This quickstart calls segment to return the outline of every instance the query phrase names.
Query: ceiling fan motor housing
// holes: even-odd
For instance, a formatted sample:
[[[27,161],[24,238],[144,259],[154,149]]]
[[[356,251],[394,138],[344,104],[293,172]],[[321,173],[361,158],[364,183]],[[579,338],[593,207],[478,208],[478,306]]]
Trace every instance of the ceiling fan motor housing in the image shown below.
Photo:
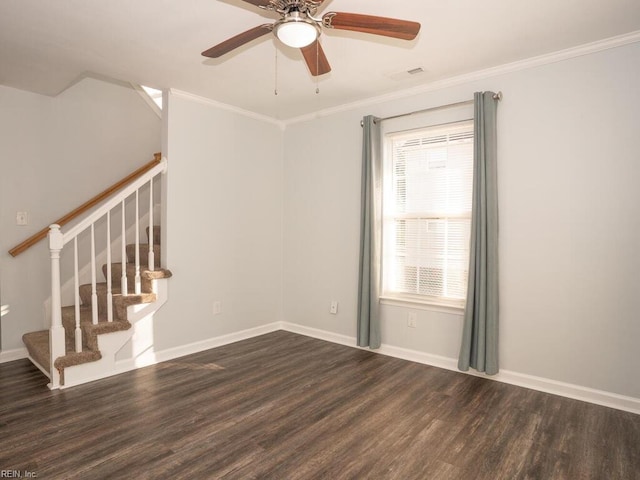
[[[323,1],[299,0],[270,0],[270,4],[263,7],[268,10],[272,10],[284,15],[295,12],[299,12],[303,14],[314,15],[317,9]]]

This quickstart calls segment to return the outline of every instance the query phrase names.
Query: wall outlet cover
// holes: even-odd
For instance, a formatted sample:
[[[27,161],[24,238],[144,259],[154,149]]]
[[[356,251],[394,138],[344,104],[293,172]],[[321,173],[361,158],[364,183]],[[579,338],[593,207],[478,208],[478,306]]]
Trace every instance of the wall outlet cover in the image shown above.
[[[334,315],[336,315],[338,311],[338,301],[335,300],[331,302],[330,309],[330,313]]]

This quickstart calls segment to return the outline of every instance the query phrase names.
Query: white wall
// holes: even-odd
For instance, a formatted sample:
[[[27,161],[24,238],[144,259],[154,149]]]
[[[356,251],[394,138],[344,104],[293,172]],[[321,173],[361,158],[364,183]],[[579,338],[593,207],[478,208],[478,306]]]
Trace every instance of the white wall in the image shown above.
[[[46,240],[15,258],[6,253],[9,249],[109,186],[127,174],[153,158],[153,153],[160,150],[161,122],[135,90],[128,86],[90,78],[86,78],[54,98],[47,97],[0,86],[0,244],[0,285],[3,304],[10,304],[11,312],[2,319],[2,350],[22,348],[21,335],[26,332],[45,328],[43,302],[50,295],[49,264]],[[16,211],[28,211],[30,225],[20,227],[15,225]]]
[[[636,299],[640,291],[640,187],[640,134],[640,44],[634,44],[555,63],[470,82],[400,100],[373,105],[287,126],[284,148],[284,321],[355,338],[360,194],[361,117],[367,113],[382,117],[473,98],[474,90],[501,90],[505,96],[499,107],[499,145],[501,316],[501,369],[640,398],[639,353],[640,325]],[[410,330],[405,323],[408,308],[386,305],[382,309],[383,344],[455,359],[458,353],[461,324],[461,315],[418,309],[418,328]],[[339,315],[329,315],[329,303],[334,299],[340,302]]]
[[[167,153],[169,162],[169,172],[167,176],[166,265],[174,274],[170,281],[169,302],[156,314],[154,349],[160,351],[279,321],[282,313],[282,131],[278,125],[219,108],[211,103],[173,92],[168,97]],[[221,301],[221,314],[213,315],[214,301]]]

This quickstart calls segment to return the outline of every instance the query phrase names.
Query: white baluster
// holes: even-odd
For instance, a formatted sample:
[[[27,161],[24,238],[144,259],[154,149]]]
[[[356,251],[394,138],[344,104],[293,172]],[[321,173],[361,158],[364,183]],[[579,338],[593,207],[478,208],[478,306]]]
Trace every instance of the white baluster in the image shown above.
[[[92,293],[91,297],[92,301],[92,322],[94,325],[98,324],[98,308],[96,278],[96,267],[95,244],[95,233],[94,224],[91,224],[91,289]]]
[[[126,266],[127,261],[126,246],[126,231],[125,208],[125,201],[123,198],[122,203],[122,226],[121,247],[122,257],[121,264],[122,268],[121,285],[121,295],[128,295],[127,273]]]
[[[80,326],[81,317],[80,316],[80,305],[79,282],[78,252],[78,244],[77,237],[74,237],[74,275],[75,307],[74,311],[75,315],[75,349],[77,353],[82,352],[82,334]]]
[[[135,276],[134,278],[135,294],[141,294],[140,262],[139,247],[139,190],[136,190],[135,195]]]
[[[153,272],[154,266],[155,261],[154,256],[154,242],[153,219],[153,177],[149,183],[149,225],[148,244],[149,248],[148,253],[148,269]]]
[[[112,266],[111,243],[111,230],[110,209],[107,213],[107,271],[106,275],[107,287],[107,293],[106,297],[107,305],[107,318],[108,322],[113,322],[113,311],[112,278]]]
[[[64,245],[63,238],[59,225],[54,224],[50,226],[49,237],[49,243],[51,263],[52,307],[50,334],[50,363],[51,367],[49,388],[60,388],[60,375],[58,370],[54,367],[54,363],[57,358],[66,355],[65,340],[65,332],[62,324],[61,301],[60,270],[60,253]]]

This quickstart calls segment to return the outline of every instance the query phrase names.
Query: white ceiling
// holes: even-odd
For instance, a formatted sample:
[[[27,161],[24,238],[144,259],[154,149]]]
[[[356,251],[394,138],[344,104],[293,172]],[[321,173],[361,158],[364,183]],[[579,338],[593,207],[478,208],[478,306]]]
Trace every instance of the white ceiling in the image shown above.
[[[410,42],[351,32],[324,30],[321,41],[333,70],[318,79],[319,95],[299,51],[278,44],[272,35],[267,35],[217,60],[202,58],[200,52],[234,35],[258,25],[272,22],[276,16],[240,0],[0,0],[0,84],[49,95],[56,95],[85,75],[98,75],[161,88],[174,88],[282,120],[443,79],[573,47],[640,30],[640,0],[326,0],[319,14],[336,11],[402,18],[420,22],[423,28],[417,39]],[[424,73],[410,77],[405,71],[422,66]],[[278,96],[274,95],[276,80],[276,50]]]

